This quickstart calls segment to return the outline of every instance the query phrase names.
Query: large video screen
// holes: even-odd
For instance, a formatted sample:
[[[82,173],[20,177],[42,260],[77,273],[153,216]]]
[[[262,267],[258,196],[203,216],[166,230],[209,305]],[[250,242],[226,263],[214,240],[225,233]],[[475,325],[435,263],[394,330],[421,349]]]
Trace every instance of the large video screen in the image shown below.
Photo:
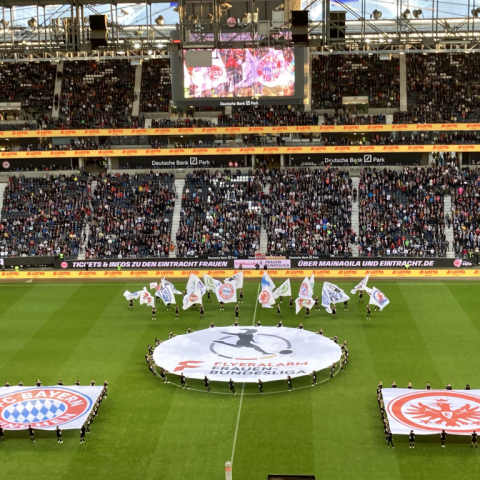
[[[184,60],[183,66],[184,74],[184,99],[225,98],[252,97],[290,97],[295,95],[295,50],[291,48],[276,50],[272,48],[259,48],[255,49],[218,49],[212,51],[212,67],[187,67]]]

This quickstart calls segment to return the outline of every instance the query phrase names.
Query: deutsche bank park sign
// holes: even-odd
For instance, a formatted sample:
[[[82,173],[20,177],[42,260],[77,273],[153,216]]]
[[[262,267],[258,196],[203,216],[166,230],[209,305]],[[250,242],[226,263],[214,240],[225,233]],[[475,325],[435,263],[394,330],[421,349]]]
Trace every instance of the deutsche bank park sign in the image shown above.
[[[183,374],[188,378],[202,379],[206,376],[212,381],[227,381],[231,378],[246,383],[256,383],[259,379],[265,382],[283,379],[288,376],[300,377],[329,367],[341,358],[341,347],[327,338],[305,330],[282,327],[239,327],[217,327],[175,337],[160,344],[155,350],[153,356],[155,363],[171,373],[178,375]]]

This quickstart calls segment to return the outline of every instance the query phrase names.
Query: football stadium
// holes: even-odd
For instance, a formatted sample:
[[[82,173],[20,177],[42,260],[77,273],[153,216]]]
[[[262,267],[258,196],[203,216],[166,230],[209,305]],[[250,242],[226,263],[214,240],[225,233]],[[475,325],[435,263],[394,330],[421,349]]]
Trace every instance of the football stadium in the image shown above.
[[[379,0],[298,0],[149,2],[5,0],[0,11],[0,441],[1,478],[167,480],[474,479],[479,473],[480,381],[476,365],[480,340],[479,290],[480,264],[480,7],[475,1]]]

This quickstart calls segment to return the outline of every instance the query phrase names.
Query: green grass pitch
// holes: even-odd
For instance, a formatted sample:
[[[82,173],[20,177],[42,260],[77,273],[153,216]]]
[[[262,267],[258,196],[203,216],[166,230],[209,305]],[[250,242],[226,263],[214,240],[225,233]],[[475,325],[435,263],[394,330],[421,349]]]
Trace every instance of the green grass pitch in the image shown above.
[[[296,327],[301,320],[310,331],[323,328],[326,335],[348,341],[351,361],[344,372],[314,388],[297,389],[292,393],[268,394],[286,388],[285,382],[265,383],[266,395],[257,395],[254,386],[245,386],[245,395],[208,395],[198,383],[199,391],[186,391],[152,376],[144,360],[147,344],[154,344],[154,338],[166,339],[170,330],[178,334],[207,327],[211,321],[220,327],[234,322],[234,303],[219,312],[216,300],[206,306],[205,320],[200,321],[198,311],[181,311],[179,322],[159,303],[156,322],[151,320],[150,308],[136,304],[133,313],[122,295],[125,289],[134,291],[146,283],[38,283],[0,285],[0,382],[33,384],[37,377],[46,385],[54,385],[61,378],[67,386],[79,378],[82,384],[109,379],[109,398],[104,401],[84,446],[78,443],[79,431],[64,431],[64,445],[57,445],[54,433],[37,431],[37,443],[30,444],[27,432],[6,432],[6,444],[0,444],[0,473],[2,479],[97,479],[220,480],[224,478],[224,462],[231,459],[236,436],[233,466],[233,480],[266,480],[269,474],[315,474],[317,479],[478,479],[480,468],[480,450],[470,450],[468,437],[448,437],[447,449],[440,448],[439,437],[417,437],[415,450],[408,449],[408,438],[395,436],[396,450],[386,448],[375,392],[379,379],[387,386],[394,380],[403,388],[410,380],[415,388],[423,388],[427,380],[436,388],[443,388],[449,382],[460,390],[469,382],[473,388],[480,388],[478,361],[480,341],[479,288],[476,282],[379,282],[374,282],[392,301],[381,314],[373,312],[371,321],[365,319],[365,307],[352,298],[347,313],[340,304],[336,321],[323,312],[312,312],[310,321],[289,311],[287,301],[283,305],[283,325]],[[245,301],[240,310],[240,325],[252,325],[259,282],[245,284]],[[263,325],[276,325],[275,310],[256,309]],[[228,392],[227,386],[212,383],[213,392]],[[356,281],[337,283],[348,291]],[[294,381],[296,387],[309,384],[307,379]],[[314,291],[320,294],[321,282],[318,278]],[[300,283],[291,282],[296,295]],[[174,282],[181,290],[185,284]]]

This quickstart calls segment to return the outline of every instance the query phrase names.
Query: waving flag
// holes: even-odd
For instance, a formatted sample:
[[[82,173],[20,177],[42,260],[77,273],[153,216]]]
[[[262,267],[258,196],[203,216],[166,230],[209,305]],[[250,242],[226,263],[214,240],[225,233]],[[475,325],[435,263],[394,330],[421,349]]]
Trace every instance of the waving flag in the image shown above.
[[[145,304],[146,304],[149,306],[154,306],[155,302],[154,297],[150,294],[144,286],[144,290],[141,293],[140,299],[139,301],[140,305]]]
[[[191,274],[186,287],[187,293],[190,293],[196,290],[198,290],[201,292],[202,296],[206,293],[207,289],[205,286],[198,277],[197,275]]]
[[[154,295],[162,299],[165,305],[170,304],[176,304],[174,293],[172,288],[169,284],[168,286],[158,289]]]
[[[271,290],[268,286],[265,286],[261,291],[259,295],[258,299],[261,304],[263,308],[272,308],[271,306],[276,303],[273,294]]]
[[[281,296],[291,296],[292,294],[290,282],[290,279],[288,279],[274,291],[273,294],[274,299],[276,299]]]
[[[357,291],[364,290],[367,285],[369,278],[370,274],[367,274],[365,278],[357,285],[351,290],[351,294],[356,294]]]
[[[328,282],[324,282],[322,293],[322,306],[325,307],[328,313],[331,313],[330,304],[335,304],[350,300],[350,297],[341,289],[337,286],[333,284]]]
[[[132,293],[127,290],[126,290],[123,295],[126,299],[128,301],[140,298],[143,292],[141,291],[134,292]]]
[[[272,293],[275,288],[276,288],[274,283],[270,276],[269,276],[267,272],[264,272],[261,282],[261,286],[263,291],[265,288],[269,288]]]
[[[230,282],[234,284],[237,290],[243,288],[243,282],[244,278],[243,276],[243,272],[238,272],[231,277],[225,280],[225,282]]]
[[[309,279],[312,290],[313,291],[314,286],[315,282],[314,275],[312,272],[310,279]]]
[[[185,295],[185,296],[183,300],[183,310],[187,310],[189,307],[195,304],[201,304],[202,302],[202,295],[199,289],[194,291]]]
[[[298,314],[301,309],[303,307],[311,309],[315,305],[315,301],[313,299],[309,299],[297,298],[295,302],[296,306],[296,314]]]
[[[390,303],[389,299],[379,290],[375,287],[373,287],[372,290],[369,303],[375,305],[379,307],[381,311]]]
[[[215,279],[214,279],[208,275],[204,274],[204,279],[206,290],[213,291],[215,291],[217,287],[218,286],[223,284],[219,281]]]
[[[170,282],[166,280],[165,281],[165,278],[161,280],[161,285],[162,287],[171,286],[172,290],[175,295],[182,295],[182,292],[176,289],[174,285]]]
[[[313,296],[313,290],[309,277],[305,277],[305,278],[300,286],[299,293],[298,297],[302,299],[311,299]]]
[[[219,303],[237,303],[237,296],[236,291],[235,284],[231,282],[226,282],[223,284],[221,284],[216,287],[215,292]]]

